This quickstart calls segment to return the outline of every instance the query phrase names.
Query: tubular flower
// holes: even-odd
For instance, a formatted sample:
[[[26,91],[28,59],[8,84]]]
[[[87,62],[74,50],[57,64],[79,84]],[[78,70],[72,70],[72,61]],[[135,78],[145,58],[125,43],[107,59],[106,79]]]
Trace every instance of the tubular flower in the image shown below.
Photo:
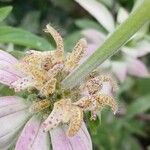
[[[116,83],[112,77],[107,75],[101,75],[96,71],[90,74],[81,85],[73,89],[63,89],[61,86],[61,81],[78,66],[86,51],[87,45],[85,39],[81,39],[75,46],[72,52],[65,56],[64,51],[64,47],[62,38],[56,30],[49,25],[47,25],[45,31],[51,34],[56,43],[56,50],[43,52],[32,50],[26,52],[25,56],[19,60],[19,61],[9,54],[3,51],[0,51],[0,62],[1,66],[0,71],[0,82],[13,88],[17,95],[17,92],[21,92],[26,93],[26,100],[17,96],[0,97],[0,122],[3,126],[0,126],[0,149],[6,149],[16,141],[15,149],[18,150],[40,150],[44,149],[45,150],[50,148],[50,142],[48,133],[50,133],[53,150],[63,150],[78,149],[91,150],[92,148],[91,139],[84,123],[83,114],[87,111],[91,111],[91,119],[96,119],[97,114],[106,106],[110,106],[115,115],[117,108],[117,103],[112,97],[103,92],[103,87],[104,83],[110,83],[110,84],[115,92],[117,86]],[[22,133],[20,130],[24,126]],[[12,125],[8,123],[12,121]],[[20,137],[15,136],[20,134]]]

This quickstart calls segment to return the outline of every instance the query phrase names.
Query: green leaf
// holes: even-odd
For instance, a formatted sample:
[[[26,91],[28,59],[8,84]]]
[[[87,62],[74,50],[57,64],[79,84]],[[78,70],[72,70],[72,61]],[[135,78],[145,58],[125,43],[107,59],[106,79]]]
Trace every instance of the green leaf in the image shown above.
[[[66,37],[64,41],[65,45],[65,51],[67,52],[71,52],[77,41],[82,37],[83,37],[79,31],[75,31],[77,32],[74,32],[71,34],[67,36],[67,39]]]
[[[149,0],[145,0],[142,5],[135,10],[135,11],[130,14],[128,19],[115,30],[106,40],[101,46],[101,47],[94,52],[87,60],[83,63],[73,72],[62,81],[62,86],[65,88],[72,88],[84,80],[84,77],[94,70],[108,58],[116,53],[122,45],[124,45],[140,28],[146,23],[150,20],[150,12],[149,14],[150,7],[150,2]]]
[[[105,33],[106,33],[106,30],[101,26],[99,25],[101,24],[97,24],[99,23],[92,21],[94,20],[86,19],[82,19],[84,18],[80,19],[77,19],[75,22],[76,26],[78,26],[80,28],[84,29],[91,28],[95,29],[100,30]]]
[[[130,105],[129,106],[127,110],[127,116],[125,117],[130,118],[131,118],[137,115],[146,111],[150,108],[150,95],[146,95],[148,96],[144,96],[136,100]]]
[[[134,85],[134,80],[132,78],[128,77],[125,81],[123,85],[122,83],[121,86],[120,85],[118,93],[119,95],[127,91],[133,87]]]
[[[128,130],[131,134],[135,134],[145,137],[146,135],[145,131],[143,129],[144,127],[143,122],[138,121],[140,120],[130,119],[131,120],[127,119],[129,120],[124,119],[124,123],[123,123],[127,131]]]
[[[100,120],[97,116],[96,120],[92,120],[90,119],[91,115],[92,114],[88,113],[86,115],[86,120],[88,123],[90,130],[92,133],[93,134],[97,134],[98,128],[100,125]]]
[[[46,40],[31,33],[27,31],[20,29],[8,26],[0,26],[0,43],[11,43],[24,46],[26,47],[33,48],[39,50],[51,50],[52,48],[51,44],[47,41]]]
[[[24,52],[16,50],[14,50],[9,53],[15,57],[15,58],[19,59],[23,57],[24,56]]]
[[[146,87],[150,87],[150,78],[139,78],[141,79],[137,79],[136,84],[137,82],[136,88],[137,86],[137,93],[139,93],[141,95],[145,95],[150,93],[150,89]]]
[[[0,10],[0,22],[4,20],[8,15],[11,11],[12,9],[12,7],[11,6],[7,6],[5,7],[1,7]]]
[[[137,139],[133,136],[129,134],[125,134],[122,140],[123,141],[120,141],[122,145],[121,145],[120,149],[129,150],[141,150],[142,148],[140,144]]]
[[[33,33],[39,33],[39,31],[40,27],[39,29],[40,23],[39,24],[40,20],[40,11],[29,11],[25,16],[21,22],[21,23],[20,27],[24,29]]]
[[[9,96],[7,95],[11,96],[9,95],[14,95],[15,93],[13,89],[11,89],[8,87],[4,85],[0,84],[0,96]]]

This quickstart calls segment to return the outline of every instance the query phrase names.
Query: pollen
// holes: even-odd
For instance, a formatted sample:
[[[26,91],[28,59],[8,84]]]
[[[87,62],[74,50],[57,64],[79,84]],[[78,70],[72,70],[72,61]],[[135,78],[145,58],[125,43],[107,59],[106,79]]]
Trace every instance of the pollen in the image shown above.
[[[30,112],[39,112],[49,107],[50,105],[50,100],[45,99],[43,100],[38,101],[31,105],[31,107],[29,109]]]
[[[98,104],[97,108],[98,107],[104,108],[105,106],[109,106],[112,110],[115,115],[118,109],[118,106],[116,101],[110,96],[101,94],[97,94],[99,95],[95,95],[95,99],[98,103]]]
[[[56,44],[56,49],[54,53],[52,53],[53,59],[53,63],[56,63],[62,61],[64,57],[64,47],[63,40],[61,36],[54,28],[49,25],[47,25],[45,30],[44,31],[51,34],[51,35],[54,39]]]
[[[81,125],[83,121],[83,110],[79,107],[72,105],[71,112],[70,111],[71,115],[70,121],[67,133],[68,136],[73,136],[77,134],[77,133],[80,129]]]
[[[79,40],[79,41],[75,46],[72,52],[72,53],[69,54],[66,59],[65,64],[66,70],[68,70],[69,71],[74,69],[78,64],[81,59],[85,53],[87,48],[87,44],[85,39],[83,39]]]
[[[48,74],[48,75],[50,79],[54,77],[60,72],[61,72],[61,71],[63,68],[64,67],[63,64],[56,64],[53,68],[49,69]]]
[[[50,80],[45,83],[41,89],[40,92],[41,95],[49,96],[49,95],[54,93],[56,85],[57,80],[54,78]]]

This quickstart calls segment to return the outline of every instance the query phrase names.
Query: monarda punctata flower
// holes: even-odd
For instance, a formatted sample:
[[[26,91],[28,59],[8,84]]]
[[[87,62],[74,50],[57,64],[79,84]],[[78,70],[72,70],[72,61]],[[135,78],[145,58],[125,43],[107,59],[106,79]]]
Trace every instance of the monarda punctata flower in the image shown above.
[[[63,40],[59,33],[48,24],[45,31],[51,34],[56,43],[56,50],[52,51],[46,51],[42,52],[33,50],[28,51],[22,59],[18,60],[9,54],[3,51],[0,51],[0,62],[1,66],[0,71],[0,82],[14,89],[17,95],[27,95],[23,98],[16,96],[0,97],[0,149],[6,149],[16,142],[15,146],[15,150],[46,150],[50,149],[50,142],[52,145],[53,150],[70,150],[74,149],[81,150],[92,150],[92,145],[90,136],[85,125],[83,116],[86,111],[91,111],[91,119],[96,119],[98,113],[106,106],[110,106],[114,114],[117,112],[117,103],[113,98],[102,91],[104,83],[109,83],[114,91],[116,88],[116,84],[110,75],[100,75],[99,72],[95,71],[88,75],[86,79],[78,86],[73,89],[63,89],[61,85],[61,81],[78,66],[80,61],[86,53],[87,44],[85,39],[80,39],[75,46],[72,53],[66,54],[64,52]]]

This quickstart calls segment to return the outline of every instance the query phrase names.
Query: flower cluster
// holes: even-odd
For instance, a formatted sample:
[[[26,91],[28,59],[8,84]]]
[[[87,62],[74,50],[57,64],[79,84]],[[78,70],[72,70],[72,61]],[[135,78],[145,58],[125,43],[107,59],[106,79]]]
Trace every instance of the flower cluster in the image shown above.
[[[2,122],[2,130],[0,134],[0,139],[3,136],[5,137],[3,145],[0,141],[0,148],[6,148],[8,142],[16,134],[15,129],[18,133],[21,127],[27,122],[16,144],[16,150],[23,149],[48,149],[47,135],[47,131],[50,131],[53,150],[65,148],[67,149],[71,146],[66,142],[63,143],[63,138],[70,140],[72,145],[76,146],[75,141],[79,139],[85,141],[80,145],[82,149],[92,149],[91,145],[91,141],[83,120],[83,115],[85,111],[91,111],[91,119],[96,119],[97,114],[106,106],[110,106],[115,115],[117,108],[117,103],[113,98],[102,91],[104,83],[109,83],[112,87],[113,91],[115,91],[117,87],[116,83],[112,77],[108,75],[103,75],[96,71],[92,73],[78,86],[73,89],[63,89],[61,85],[61,81],[80,64],[81,59],[83,58],[86,52],[87,46],[85,39],[80,39],[75,46],[72,52],[66,55],[64,51],[63,39],[56,30],[49,25],[47,25],[45,31],[51,34],[56,43],[56,50],[52,51],[46,51],[42,52],[33,50],[28,51],[22,59],[18,61],[12,56],[4,51],[0,51],[1,68],[0,73],[0,82],[9,86],[15,90],[15,92],[28,91],[28,96],[35,94],[35,97],[27,101],[18,97],[0,97],[0,114],[2,118],[0,122]],[[5,123],[10,120],[16,119],[17,123],[5,126]],[[56,141],[62,141],[58,145]],[[31,116],[31,120],[27,121]],[[7,119],[4,117],[8,115]]]

